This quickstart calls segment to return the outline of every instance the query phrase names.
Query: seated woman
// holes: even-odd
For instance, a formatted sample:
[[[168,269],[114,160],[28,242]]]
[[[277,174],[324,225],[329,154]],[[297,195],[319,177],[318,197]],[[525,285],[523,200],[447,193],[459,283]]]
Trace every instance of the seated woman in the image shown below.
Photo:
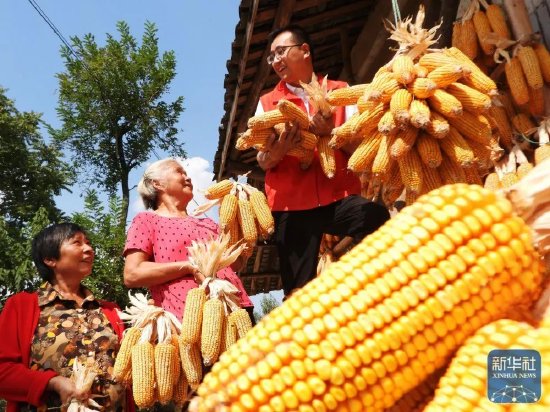
[[[168,158],[154,162],[148,167],[138,185],[138,191],[147,209],[153,210],[138,213],[133,220],[128,231],[124,253],[125,257],[124,282],[129,288],[144,287],[149,288],[156,305],[162,307],[181,319],[188,290],[196,287],[205,279],[189,262],[187,247],[194,241],[206,240],[218,235],[218,225],[209,218],[199,219],[188,215],[186,209],[193,196],[193,186],[182,165],[176,159]],[[228,280],[240,290],[241,306],[247,309],[252,318],[253,306],[239,278],[231,267],[227,267],[217,273],[218,278]],[[243,263],[242,259],[236,261],[232,268],[237,268]]]
[[[7,411],[39,411],[65,407],[73,400],[85,400],[91,397],[107,411],[129,411],[134,409],[133,401],[127,395],[125,388],[112,381],[111,374],[123,329],[123,325],[116,312],[116,304],[95,299],[91,291],[82,285],[81,281],[91,274],[95,253],[83,229],[73,223],[61,223],[47,227],[34,238],[32,245],[32,257],[39,274],[45,281],[34,293],[20,292],[8,299],[0,316],[0,328],[2,335],[0,342],[0,397],[8,401]],[[91,356],[100,372],[89,393],[81,393],[70,378],[73,363],[77,360],[84,364]]]

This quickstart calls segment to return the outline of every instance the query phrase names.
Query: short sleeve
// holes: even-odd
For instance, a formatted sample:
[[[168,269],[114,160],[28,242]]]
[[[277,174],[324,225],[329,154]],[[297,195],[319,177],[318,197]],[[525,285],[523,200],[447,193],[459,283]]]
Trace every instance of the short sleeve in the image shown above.
[[[125,256],[129,250],[136,249],[141,250],[151,256],[153,255],[154,227],[154,223],[152,222],[153,216],[149,213],[142,212],[136,215],[131,224],[128,231],[123,255]]]

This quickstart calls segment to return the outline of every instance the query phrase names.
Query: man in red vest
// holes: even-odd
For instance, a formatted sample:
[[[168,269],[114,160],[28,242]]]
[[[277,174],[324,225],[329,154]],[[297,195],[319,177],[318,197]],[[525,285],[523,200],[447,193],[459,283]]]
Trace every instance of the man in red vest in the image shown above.
[[[283,288],[286,296],[315,277],[318,256],[322,234],[327,233],[340,236],[352,236],[357,242],[380,226],[390,217],[387,209],[360,196],[361,186],[358,177],[346,168],[349,154],[341,150],[335,150],[336,170],[334,177],[328,179],[322,171],[317,152],[309,168],[302,170],[299,158],[287,154],[288,150],[298,145],[301,137],[298,125],[288,125],[280,136],[272,135],[264,151],[259,151],[257,155],[258,164],[265,172],[265,192],[276,223],[275,239],[278,247]],[[319,136],[329,136],[333,128],[345,122],[349,108],[337,107],[332,115],[326,118],[319,112],[313,113],[306,94],[299,82],[310,83],[314,71],[311,44],[308,34],[299,26],[292,25],[274,31],[269,37],[271,52],[266,60],[281,79],[272,91],[262,96],[256,114],[276,108],[279,100],[283,98],[296,104],[310,116],[310,131]],[[328,80],[328,90],[347,87],[345,82]]]

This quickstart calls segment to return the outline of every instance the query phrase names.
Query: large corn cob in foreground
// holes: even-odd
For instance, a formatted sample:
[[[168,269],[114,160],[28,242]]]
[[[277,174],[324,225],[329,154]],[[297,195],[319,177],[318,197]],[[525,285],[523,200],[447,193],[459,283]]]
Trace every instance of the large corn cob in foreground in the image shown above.
[[[538,293],[542,279],[542,271],[529,227],[514,212],[510,202],[499,195],[474,185],[456,184],[442,187],[423,196],[392,219],[273,311],[223,355],[199,388],[198,410],[209,410],[221,404],[229,405],[231,411],[306,410],[322,410],[379,411],[392,406],[401,396],[418,385],[430,374],[447,363],[452,353],[480,327],[504,316],[512,307],[530,304]]]

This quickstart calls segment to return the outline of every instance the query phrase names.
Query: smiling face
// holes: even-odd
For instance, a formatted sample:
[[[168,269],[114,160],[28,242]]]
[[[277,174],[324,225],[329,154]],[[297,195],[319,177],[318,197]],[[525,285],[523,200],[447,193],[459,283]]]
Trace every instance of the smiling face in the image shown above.
[[[48,258],[44,259],[44,263],[52,269],[56,278],[63,277],[61,278],[77,277],[79,281],[91,274],[95,256],[95,253],[90,242],[84,233],[78,232],[70,238],[63,241],[60,246],[58,258]]]
[[[310,82],[313,71],[311,57],[308,43],[299,44],[296,40],[291,32],[285,31],[276,36],[273,40],[270,49],[272,53],[277,56],[272,63],[272,68],[282,80],[294,86],[300,86],[300,81],[305,82]],[[283,49],[284,53],[279,57],[276,51]],[[292,47],[285,47],[286,46],[294,46]]]
[[[158,183],[159,185],[159,190],[163,192],[166,195],[182,200],[190,201],[193,196],[193,186],[191,180],[187,175],[181,164],[176,161],[170,161],[165,166],[163,177]]]

